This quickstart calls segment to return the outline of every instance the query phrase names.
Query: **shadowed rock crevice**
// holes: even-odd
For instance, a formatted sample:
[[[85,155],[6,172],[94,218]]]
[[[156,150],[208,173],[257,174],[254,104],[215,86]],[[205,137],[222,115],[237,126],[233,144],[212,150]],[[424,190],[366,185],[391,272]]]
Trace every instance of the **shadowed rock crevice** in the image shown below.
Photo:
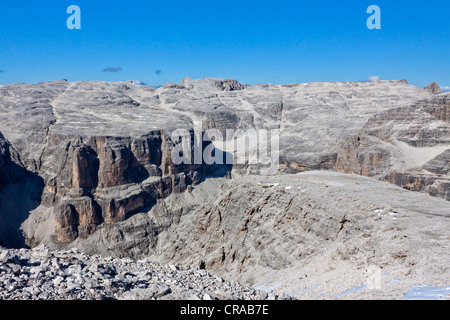
[[[44,187],[43,179],[34,173],[29,171],[20,163],[20,159],[17,153],[10,144],[0,133],[0,246],[11,248],[20,248],[26,246],[26,239],[21,228],[23,223],[28,217],[30,212],[36,208],[41,204],[41,199]]]

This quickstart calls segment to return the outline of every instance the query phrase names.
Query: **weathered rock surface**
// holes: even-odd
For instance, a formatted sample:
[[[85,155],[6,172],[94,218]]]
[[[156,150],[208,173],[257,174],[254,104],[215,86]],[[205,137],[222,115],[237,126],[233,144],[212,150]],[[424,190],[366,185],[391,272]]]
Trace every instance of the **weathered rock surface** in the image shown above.
[[[55,250],[75,247],[88,254],[139,259],[147,257],[160,262],[205,268],[248,285],[284,292],[303,298],[308,286],[330,285],[319,297],[335,298],[345,287],[364,283],[369,268],[378,267],[402,280],[383,291],[366,291],[359,296],[399,298],[414,281],[439,286],[448,284],[448,254],[446,250],[449,204],[450,196],[449,159],[450,153],[449,94],[439,94],[409,85],[405,80],[361,83],[321,83],[247,86],[230,79],[186,79],[179,84],[169,83],[157,89],[126,83],[56,81],[36,84],[0,85],[0,201],[0,244],[9,247],[46,245]],[[201,164],[173,164],[172,153],[177,142],[172,140],[171,132],[185,128],[191,135],[196,121],[202,121],[203,130],[218,129],[228,141],[227,130],[279,129],[280,163],[278,174],[272,177],[246,175],[259,172],[260,164],[226,166]],[[164,285],[153,283],[145,288],[133,288],[133,297],[156,298],[170,294]],[[325,282],[332,279],[344,279],[341,286]],[[312,170],[330,170],[336,173],[301,173]],[[376,178],[345,175],[335,171]],[[391,184],[422,193],[403,190]],[[345,277],[351,269],[352,278]]]
[[[21,162],[19,154],[16,151],[0,132],[0,244],[11,247],[23,247],[25,244],[25,239],[22,234],[21,225],[29,216],[29,212],[40,205],[42,191],[44,186],[41,178],[34,173],[27,171]]]
[[[444,94],[419,101],[414,105],[407,107],[393,108],[377,114],[369,119],[358,134],[343,139],[339,146],[336,166],[336,170],[347,173],[354,173],[377,178],[399,185],[409,190],[426,192],[431,195],[450,200],[450,177],[448,168],[450,147],[450,94]]]
[[[33,219],[43,223],[48,217],[48,208],[56,226],[56,233],[36,234],[35,226],[26,227],[27,237],[36,243],[44,240],[62,244],[69,243],[79,237],[88,237],[101,223],[113,223],[124,219],[135,212],[151,206],[158,198],[167,196],[173,192],[182,192],[189,185],[199,182],[209,169],[201,165],[173,165],[171,157],[173,144],[169,135],[174,129],[185,128],[192,130],[188,117],[148,104],[144,105],[127,95],[128,91],[140,90],[151,95],[155,90],[148,87],[142,89],[135,85],[83,82],[70,84],[64,81],[34,85],[10,85],[0,87],[2,115],[0,125],[7,133],[27,169],[39,175],[45,182],[41,208],[35,212]],[[21,94],[26,95],[24,99],[19,98]]]
[[[24,169],[21,164],[17,152],[12,148],[10,144],[3,136],[0,131],[0,190],[10,183],[16,183],[23,179],[24,173]]]
[[[259,176],[244,176],[232,179],[209,179],[188,191],[162,199],[147,213],[137,214],[125,221],[103,227],[86,240],[78,239],[72,244],[85,253],[137,258],[145,256],[164,264],[173,263],[183,268],[194,267],[204,268],[220,276],[233,279],[250,286],[278,293],[288,293],[294,297],[302,299],[316,298],[333,299],[348,289],[366,285],[375,271],[384,275],[378,278],[381,288],[356,292],[348,297],[399,299],[411,288],[418,284],[446,287],[450,280],[448,247],[450,202],[423,194],[408,191],[391,184],[360,176],[320,171],[267,177]],[[314,290],[308,288],[320,286],[320,294]]]
[[[432,82],[425,87],[423,88],[432,94],[441,94],[442,92],[442,91],[439,85],[435,82]]]
[[[287,293],[297,298],[319,298],[332,299],[349,288],[368,284],[372,270],[381,271],[381,288],[377,290],[367,290],[349,297],[400,299],[407,290],[417,284],[426,284],[442,287],[448,285],[450,278],[449,269],[448,236],[450,205],[448,201],[405,190],[390,184],[354,175],[322,172],[309,172],[301,174],[266,177],[258,176],[245,176],[229,180],[216,181],[210,180],[183,194],[174,194],[159,203],[147,214],[137,214],[135,222],[123,222],[114,226],[129,238],[127,223],[135,224],[138,218],[159,223],[172,219],[170,227],[156,235],[150,258],[165,263],[174,263],[182,266],[198,266],[223,276],[230,277],[250,286]],[[98,243],[103,243],[111,249],[122,241],[102,238],[107,233],[100,233],[93,236],[90,243],[77,243],[83,251]],[[306,289],[321,285],[320,294],[314,295]],[[210,193],[209,200],[204,200],[206,192]]]

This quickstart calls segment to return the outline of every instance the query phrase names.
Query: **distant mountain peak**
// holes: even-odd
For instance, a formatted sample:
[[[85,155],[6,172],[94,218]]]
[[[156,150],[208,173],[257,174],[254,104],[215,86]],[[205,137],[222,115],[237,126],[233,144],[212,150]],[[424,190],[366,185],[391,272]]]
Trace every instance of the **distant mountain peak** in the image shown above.
[[[439,85],[435,82],[432,82],[425,87],[424,88],[425,90],[432,94],[441,94],[442,92],[442,91]]]

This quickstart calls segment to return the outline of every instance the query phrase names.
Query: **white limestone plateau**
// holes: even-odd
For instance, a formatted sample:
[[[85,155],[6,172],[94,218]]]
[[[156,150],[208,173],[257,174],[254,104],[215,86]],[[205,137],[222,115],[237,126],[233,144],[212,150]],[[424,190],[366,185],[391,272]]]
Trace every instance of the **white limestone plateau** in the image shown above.
[[[355,83],[313,83],[282,85],[244,85],[232,79],[185,79],[180,84],[168,83],[157,89],[129,82],[86,81],[70,83],[65,80],[35,84],[0,85],[0,245],[8,249],[1,249],[0,278],[8,282],[0,288],[0,298],[11,299],[105,298],[160,298],[187,299],[206,296],[222,299],[238,299],[271,298],[322,299],[400,299],[418,283],[444,289],[449,286],[450,146],[450,93],[442,93],[436,83],[420,89],[402,80]],[[260,164],[175,164],[171,156],[177,141],[172,141],[171,133],[177,129],[194,130],[194,122],[203,123],[202,130],[217,129],[225,135],[226,130],[279,130],[279,171],[274,175],[263,177]],[[73,259],[113,265],[123,273],[130,273],[138,280],[121,284],[112,276],[108,279],[118,285],[108,291],[99,277],[95,286],[58,289],[58,285],[68,280],[48,263],[56,255],[64,255],[73,248],[75,258],[65,257],[69,266]],[[199,270],[241,283],[238,290],[215,296],[213,291],[220,288],[220,284],[209,290],[163,285],[148,278],[142,279],[120,259],[136,265],[145,258],[149,272],[173,265],[195,278]],[[49,292],[37,292],[35,281],[47,282],[47,272],[53,272]],[[46,262],[38,261],[33,250],[23,249],[37,247],[48,255]],[[48,264],[40,277],[32,277],[31,268]],[[37,261],[20,263],[21,259],[32,259]],[[83,268],[78,274],[84,282]]]

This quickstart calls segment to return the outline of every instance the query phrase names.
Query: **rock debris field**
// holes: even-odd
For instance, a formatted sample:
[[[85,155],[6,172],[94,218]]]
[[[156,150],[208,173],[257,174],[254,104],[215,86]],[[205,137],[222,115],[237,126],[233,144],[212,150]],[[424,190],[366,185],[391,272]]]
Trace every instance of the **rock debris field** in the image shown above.
[[[21,249],[15,250],[0,248],[0,299],[17,300],[147,300],[165,299],[214,300],[220,299],[235,300],[253,300],[286,298],[267,293],[243,286],[234,282],[229,282],[204,270],[199,269],[182,271],[173,265],[162,266],[146,259],[135,261],[127,258],[123,259],[87,255],[79,252],[75,249],[67,251],[51,251],[43,247],[32,249]]]

